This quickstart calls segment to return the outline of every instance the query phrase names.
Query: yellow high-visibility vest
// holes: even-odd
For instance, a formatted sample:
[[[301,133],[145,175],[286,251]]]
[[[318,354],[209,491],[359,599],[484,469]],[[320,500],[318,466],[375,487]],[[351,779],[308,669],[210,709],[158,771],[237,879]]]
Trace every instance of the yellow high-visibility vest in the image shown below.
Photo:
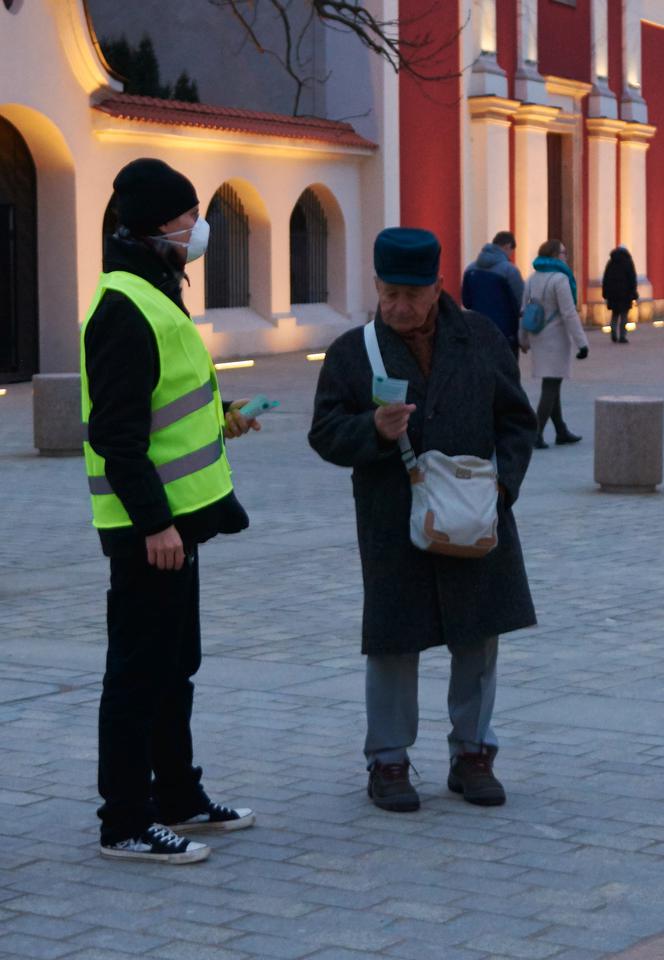
[[[87,326],[106,290],[118,291],[131,300],[152,328],[158,348],[160,375],[151,398],[152,420],[148,454],[162,481],[173,516],[193,512],[227,495],[233,488],[223,437],[224,418],[221,398],[214,365],[195,325],[169,298],[144,279],[123,270],[102,274],[81,332],[81,377],[83,422],[86,429],[92,407],[86,366],[85,337]],[[92,504],[93,523],[96,528],[129,527],[132,521],[106,478],[104,458],[96,453],[88,441],[86,431],[84,453]]]

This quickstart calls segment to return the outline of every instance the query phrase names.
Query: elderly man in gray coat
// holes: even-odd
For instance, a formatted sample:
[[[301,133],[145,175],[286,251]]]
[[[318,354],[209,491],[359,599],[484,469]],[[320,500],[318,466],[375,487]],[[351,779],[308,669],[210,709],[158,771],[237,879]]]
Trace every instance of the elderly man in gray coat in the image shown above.
[[[372,374],[361,327],[346,332],[330,346],[320,374],[309,441],[322,458],[341,467],[351,467],[365,595],[361,651],[366,655],[367,762],[369,795],[380,808],[401,812],[417,810],[421,802],[409,778],[409,750],[418,735],[418,656],[426,649],[446,643],[452,656],[448,695],[450,767],[447,786],[473,804],[494,805],[505,803],[505,794],[492,769],[498,743],[491,723],[495,697],[498,635],[536,623],[512,508],[529,463],[536,432],[536,418],[520,385],[518,367],[506,341],[492,322],[481,315],[462,311],[442,289],[439,274],[440,245],[434,235],[421,229],[391,228],[378,234],[374,251],[378,308],[374,327],[388,377],[408,380],[406,402],[376,406],[372,398]],[[416,454],[434,449],[452,456],[466,454],[497,461],[498,485],[498,546],[481,559],[449,557],[420,551],[409,541],[410,481],[399,455],[398,439],[406,430]]]

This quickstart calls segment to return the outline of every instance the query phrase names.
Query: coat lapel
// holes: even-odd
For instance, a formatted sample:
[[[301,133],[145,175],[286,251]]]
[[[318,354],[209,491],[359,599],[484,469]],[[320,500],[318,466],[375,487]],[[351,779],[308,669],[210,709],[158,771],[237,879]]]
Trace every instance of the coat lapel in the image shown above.
[[[440,300],[432,366],[426,394],[426,414],[432,413],[438,399],[443,393],[451,377],[461,368],[467,349],[469,336],[466,322],[461,311],[451,297],[443,293]]]
[[[427,389],[427,381],[422,373],[414,356],[402,338],[383,322],[378,310],[375,321],[376,333],[386,372],[390,377],[409,381],[409,388],[424,399]]]

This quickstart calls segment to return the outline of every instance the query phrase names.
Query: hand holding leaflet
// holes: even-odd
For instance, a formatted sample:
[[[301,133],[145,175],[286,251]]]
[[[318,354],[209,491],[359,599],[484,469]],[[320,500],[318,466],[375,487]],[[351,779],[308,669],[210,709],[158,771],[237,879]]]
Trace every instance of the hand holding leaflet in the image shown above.
[[[372,398],[375,403],[381,406],[398,403],[402,404],[406,402],[408,384],[407,380],[378,376],[374,375],[372,385]]]
[[[269,400],[264,394],[258,394],[248,401],[244,406],[240,408],[238,412],[248,419],[253,419],[279,406],[279,401],[273,400]]]

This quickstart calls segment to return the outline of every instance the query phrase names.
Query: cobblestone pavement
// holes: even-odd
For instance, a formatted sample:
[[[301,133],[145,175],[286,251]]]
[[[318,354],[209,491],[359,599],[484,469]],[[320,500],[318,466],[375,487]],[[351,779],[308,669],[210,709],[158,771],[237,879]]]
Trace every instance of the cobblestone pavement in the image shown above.
[[[485,811],[446,792],[446,651],[432,651],[423,656],[421,733],[412,757],[420,775],[421,812],[400,816],[378,811],[366,800],[363,758],[362,660],[359,651],[361,588],[348,472],[321,463],[307,447],[306,434],[318,366],[297,355],[262,359],[250,370],[227,372],[222,385],[228,397],[263,391],[282,400],[282,408],[265,419],[263,433],[234,442],[231,451],[239,495],[252,516],[251,530],[202,548],[202,605],[206,655],[199,676],[195,722],[197,752],[212,796],[258,810],[255,829],[209,840],[214,854],[205,864],[184,867],[104,862],[97,856],[96,713],[104,654],[104,594],[107,573],[89,518],[81,459],[39,459],[31,448],[30,385],[11,386],[0,402],[0,489],[3,531],[0,555],[0,958],[212,960],[359,960],[376,956],[406,960],[660,960],[664,955],[664,611],[662,603],[664,497],[599,494],[592,482],[592,398],[609,392],[664,394],[664,330],[643,328],[622,348],[593,332],[590,359],[575,366],[576,381],[564,384],[563,400],[569,426],[585,435],[582,444],[536,452],[517,510],[540,626],[503,639],[496,723],[502,746],[496,767],[508,790],[508,805]]]

